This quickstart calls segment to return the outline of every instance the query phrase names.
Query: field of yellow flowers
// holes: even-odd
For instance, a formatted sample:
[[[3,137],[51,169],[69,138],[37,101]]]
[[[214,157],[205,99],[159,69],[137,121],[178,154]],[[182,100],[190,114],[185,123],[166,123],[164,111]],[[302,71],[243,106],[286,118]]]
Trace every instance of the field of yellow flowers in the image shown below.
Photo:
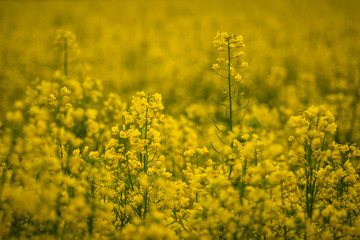
[[[286,239],[360,239],[360,18],[358,1],[262,0],[250,1],[160,0],[138,1],[0,1],[0,161],[0,239]]]

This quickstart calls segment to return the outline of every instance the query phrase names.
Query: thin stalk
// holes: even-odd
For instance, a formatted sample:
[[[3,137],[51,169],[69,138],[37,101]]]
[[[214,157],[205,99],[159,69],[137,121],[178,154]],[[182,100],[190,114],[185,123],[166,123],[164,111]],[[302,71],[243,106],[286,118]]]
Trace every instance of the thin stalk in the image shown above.
[[[147,173],[148,163],[147,164],[148,158],[148,149],[146,144],[145,146],[145,150],[146,152],[144,156],[144,172]],[[146,118],[145,127],[144,139],[147,139],[148,123],[148,107],[146,110],[145,120]]]
[[[133,190],[131,191],[134,191],[133,182],[132,184],[131,175],[129,163],[129,159],[127,155],[126,157],[126,162],[128,174],[129,177],[128,177],[131,189]]]
[[[144,199],[144,208],[143,217],[147,216],[146,215],[147,210],[148,206],[147,207],[148,197],[148,190],[145,190]]]
[[[66,36],[64,39],[64,75],[67,76],[68,76],[68,44]]]
[[[88,230],[89,235],[90,233],[90,237],[93,233],[94,223],[94,218],[93,214],[94,208],[93,202],[95,190],[95,179],[91,180],[92,179],[88,179],[88,182],[90,186],[90,192],[88,196],[88,201],[91,206],[91,213],[87,220]]]
[[[229,92],[228,90],[229,100],[229,130],[232,131],[232,123],[233,125],[232,116],[232,99],[231,80],[231,70],[230,72],[231,65],[231,61],[230,44],[230,39],[227,39],[228,47],[228,86]]]
[[[243,202],[243,198],[245,194],[245,184],[244,180],[241,180],[240,185],[240,201],[242,205]],[[245,158],[245,160],[242,171],[242,177],[244,177],[246,173],[247,165],[247,161]]]
[[[284,200],[283,189],[283,182],[282,180],[280,185],[281,187],[281,196],[282,200],[283,212],[284,216],[286,214],[284,206],[285,206]],[[287,240],[287,228],[285,224],[283,225],[284,233],[284,239]]]
[[[228,178],[230,181],[232,170],[233,172],[233,167],[231,164],[230,167]]]

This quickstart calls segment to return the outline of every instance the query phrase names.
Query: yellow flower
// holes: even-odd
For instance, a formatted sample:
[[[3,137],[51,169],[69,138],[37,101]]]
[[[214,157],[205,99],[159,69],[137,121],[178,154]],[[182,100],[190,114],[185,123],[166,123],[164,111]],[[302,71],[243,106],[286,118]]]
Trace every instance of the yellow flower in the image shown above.
[[[210,167],[214,165],[214,161],[213,163],[212,159],[208,159],[205,164],[208,166],[210,166]]]
[[[221,69],[220,68],[218,64],[213,64],[212,67],[212,69],[217,70]]]
[[[238,82],[240,82],[243,78],[239,73],[235,76],[235,80]]]
[[[99,152],[95,151],[92,151],[89,153],[89,157],[91,157],[95,158],[99,156]]]
[[[149,179],[147,175],[148,174],[141,174],[139,177],[139,183],[141,187],[145,189],[149,188],[150,184]]]
[[[196,151],[198,153],[201,155],[202,155],[209,152],[207,148],[205,147],[201,148],[197,148]]]
[[[119,132],[119,130],[118,125],[116,125],[111,128],[112,134],[118,134]]]
[[[195,152],[191,147],[187,147],[189,148],[182,154],[186,157],[192,157],[195,153]]]
[[[244,68],[248,67],[248,62],[243,62],[240,64],[240,68]]]
[[[96,109],[87,109],[85,115],[86,113],[87,118],[94,120],[96,119],[98,112]]]
[[[235,74],[235,69],[232,67],[230,67],[230,74],[233,75]]]
[[[238,58],[244,56],[244,52],[242,51],[237,52],[236,55],[235,53],[233,57],[236,58]]]
[[[61,95],[65,96],[66,95],[70,95],[71,93],[71,91],[65,86],[61,88],[60,91]]]

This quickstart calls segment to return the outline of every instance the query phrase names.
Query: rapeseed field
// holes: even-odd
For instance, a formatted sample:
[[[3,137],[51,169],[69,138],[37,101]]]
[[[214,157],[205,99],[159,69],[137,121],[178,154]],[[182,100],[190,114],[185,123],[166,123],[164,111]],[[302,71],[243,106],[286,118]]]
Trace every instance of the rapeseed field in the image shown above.
[[[360,239],[360,16],[358,12],[360,5],[357,1],[263,0],[248,1],[162,0],[140,1],[0,1],[0,217],[0,239],[290,239]]]

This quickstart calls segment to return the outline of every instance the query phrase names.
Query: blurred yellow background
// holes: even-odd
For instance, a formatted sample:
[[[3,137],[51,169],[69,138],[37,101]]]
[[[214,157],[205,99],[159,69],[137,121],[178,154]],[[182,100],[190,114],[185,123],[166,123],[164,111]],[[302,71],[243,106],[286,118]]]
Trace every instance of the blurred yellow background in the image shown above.
[[[333,106],[338,121],[344,121],[338,127],[344,134],[343,141],[350,140],[355,141],[354,136],[348,137],[351,115],[358,108],[359,92],[360,21],[358,1],[312,1],[258,0],[254,1],[16,1],[0,1],[0,106],[2,110],[1,120],[14,101],[24,94],[25,87],[37,78],[50,79],[56,69],[62,69],[58,55],[54,49],[53,39],[58,29],[70,30],[76,35],[80,50],[79,61],[92,76],[103,81],[106,92],[116,92],[126,101],[139,90],[162,93],[164,99],[165,111],[174,114],[184,113],[187,106],[198,103],[212,104],[208,101],[219,89],[219,79],[210,69],[218,54],[211,41],[219,30],[243,35],[246,46],[244,59],[250,63],[245,77],[246,93],[258,102],[267,104],[270,108],[284,106],[295,113],[308,105],[326,103]]]

